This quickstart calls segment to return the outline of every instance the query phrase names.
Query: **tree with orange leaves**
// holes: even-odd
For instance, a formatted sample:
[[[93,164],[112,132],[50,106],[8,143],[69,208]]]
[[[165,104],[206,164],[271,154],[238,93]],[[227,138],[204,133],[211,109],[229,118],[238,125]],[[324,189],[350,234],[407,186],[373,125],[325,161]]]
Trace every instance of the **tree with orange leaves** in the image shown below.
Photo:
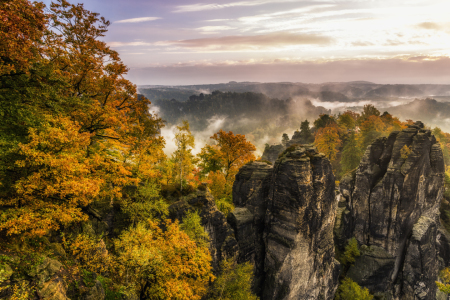
[[[203,174],[208,174],[208,178],[211,182],[211,190],[215,198],[217,207],[223,212],[227,213],[233,209],[231,197],[231,193],[236,174],[243,165],[256,159],[253,152],[257,149],[252,143],[246,140],[245,135],[235,134],[231,131],[227,132],[221,130],[210,137],[215,141],[215,145],[206,145],[198,155],[201,164],[199,164]]]
[[[44,4],[37,2],[32,3],[26,0],[6,0],[0,2],[0,77],[9,76],[17,76],[18,74],[29,73],[29,66],[39,58],[38,44],[42,37],[46,26],[47,17],[43,10]]]
[[[339,150],[338,149],[341,144],[341,140],[339,134],[339,130],[336,124],[332,124],[325,127],[320,128],[316,133],[315,138],[315,144],[320,152],[324,153],[331,161],[335,160],[337,154]]]
[[[232,131],[226,132],[221,130],[210,138],[216,141],[216,145],[220,150],[220,155],[221,155],[224,168],[224,174],[228,181],[230,176],[239,170],[240,167],[249,162],[255,160],[255,157],[253,153],[257,148],[250,142],[246,140],[245,135],[238,134],[234,135]]]
[[[137,95],[135,86],[123,77],[127,70],[116,52],[112,50],[104,42],[97,40],[106,32],[109,22],[79,5],[73,5],[64,0],[52,4],[47,14],[43,13],[43,6],[23,0],[1,2],[0,9],[5,14],[0,17],[1,37],[11,37],[11,43],[0,42],[1,67],[0,86],[0,114],[4,121],[0,126],[0,178],[2,186],[0,193],[0,205],[4,208],[0,220],[0,230],[9,234],[43,235],[52,230],[87,218],[80,209],[101,198],[113,199],[120,196],[123,185],[137,184],[144,177],[158,176],[155,165],[162,157],[163,138],[156,136],[163,121],[149,113],[150,101]],[[16,23],[8,27],[12,21]]]

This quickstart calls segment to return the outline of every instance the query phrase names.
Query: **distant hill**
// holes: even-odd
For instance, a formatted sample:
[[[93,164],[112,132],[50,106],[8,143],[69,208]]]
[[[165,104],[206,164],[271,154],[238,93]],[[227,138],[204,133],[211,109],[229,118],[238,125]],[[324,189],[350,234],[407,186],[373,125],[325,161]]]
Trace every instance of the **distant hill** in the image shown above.
[[[438,126],[442,128],[443,130],[448,131],[450,130],[450,102],[440,102],[433,99],[427,99],[421,100],[417,99],[405,105],[396,106],[388,109],[389,113],[390,113],[402,119],[420,120],[426,124],[433,127]]]
[[[221,129],[244,135],[260,149],[264,149],[265,143],[279,143],[278,138],[285,132],[292,132],[300,128],[300,123],[306,119],[312,121],[322,114],[331,112],[326,108],[314,106],[308,99],[295,99],[283,100],[271,98],[261,93],[246,92],[242,93],[216,91],[211,94],[192,95],[187,101],[169,100],[155,100],[154,104],[159,108],[159,114],[166,122],[168,128],[181,124],[182,120],[188,120],[197,137],[206,140],[215,132]]]
[[[261,93],[271,98],[285,99],[300,97],[306,97],[318,99],[322,101],[342,102],[353,101],[356,99],[363,99],[386,100],[391,97],[408,97],[408,98],[433,96],[450,96],[450,85],[439,85],[423,84],[417,85],[395,84],[379,84],[362,81],[355,81],[351,82],[330,82],[319,84],[291,83],[287,82],[275,83],[233,82],[217,84],[179,86],[140,86],[138,91],[152,101],[163,99],[175,99],[179,101],[187,101],[191,95],[209,94],[217,90],[224,92],[234,92],[241,93],[246,92]]]

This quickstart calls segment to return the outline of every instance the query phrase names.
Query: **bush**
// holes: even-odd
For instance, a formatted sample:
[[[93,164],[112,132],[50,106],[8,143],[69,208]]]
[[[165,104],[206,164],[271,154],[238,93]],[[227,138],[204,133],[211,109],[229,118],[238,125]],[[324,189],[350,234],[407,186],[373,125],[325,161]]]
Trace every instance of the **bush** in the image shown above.
[[[99,238],[93,237],[86,234],[79,234],[72,242],[68,243],[67,242],[70,253],[78,260],[80,266],[85,269],[89,271],[101,274],[107,272],[111,266],[112,260],[109,254],[105,244],[103,240]]]
[[[373,299],[373,295],[371,295],[368,289],[360,287],[357,283],[348,278],[345,278],[341,283],[338,288],[335,298],[335,300],[371,300]]]
[[[251,285],[253,277],[253,266],[249,262],[242,264],[237,264],[233,258],[221,262],[221,273],[215,281],[210,290],[208,299],[214,300],[218,299],[225,300],[232,300],[236,299],[243,300],[256,300],[259,298],[251,292]]]
[[[345,248],[345,250],[342,256],[340,261],[343,265],[347,266],[352,264],[355,262],[356,258],[360,256],[361,255],[358,247],[358,243],[356,239],[357,238],[352,237],[349,241]]]
[[[234,210],[234,206],[230,197],[225,197],[215,201],[215,203],[219,211],[220,211],[226,216],[232,211]]]
[[[145,185],[141,186],[133,193],[127,197],[122,200],[122,208],[123,212],[127,214],[131,220],[134,225],[138,222],[156,218],[163,218],[168,215],[168,208],[169,206],[161,196],[161,189],[159,185],[155,183],[151,182],[147,182]]]
[[[182,222],[180,225],[180,229],[184,231],[189,237],[189,238],[197,243],[197,246],[202,247],[208,248],[209,244],[209,237],[201,224],[201,218],[197,212],[188,212],[184,218],[183,217]]]

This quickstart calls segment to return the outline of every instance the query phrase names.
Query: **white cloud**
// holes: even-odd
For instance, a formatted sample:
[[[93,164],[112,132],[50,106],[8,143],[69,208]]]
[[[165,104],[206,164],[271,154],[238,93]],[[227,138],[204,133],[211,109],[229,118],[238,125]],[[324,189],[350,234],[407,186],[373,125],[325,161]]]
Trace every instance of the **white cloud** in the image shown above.
[[[213,19],[211,20],[207,20],[204,22],[217,22],[228,21],[232,19]]]
[[[214,34],[219,33],[219,32],[228,30],[235,29],[235,28],[228,26],[204,26],[196,29],[200,31],[204,34]]]
[[[160,17],[142,17],[138,18],[136,18],[126,19],[113,22],[115,23],[137,23],[142,22],[153,21],[161,19]]]
[[[110,46],[113,47],[132,46],[145,46],[152,45],[152,43],[142,42],[111,42],[107,44]]]
[[[234,7],[243,7],[256,6],[273,3],[292,2],[296,2],[296,0],[258,0],[254,1],[245,1],[235,2],[224,4],[219,4],[215,3],[211,4],[199,3],[195,4],[185,5],[178,6],[174,12],[192,12],[209,10],[213,10]]]

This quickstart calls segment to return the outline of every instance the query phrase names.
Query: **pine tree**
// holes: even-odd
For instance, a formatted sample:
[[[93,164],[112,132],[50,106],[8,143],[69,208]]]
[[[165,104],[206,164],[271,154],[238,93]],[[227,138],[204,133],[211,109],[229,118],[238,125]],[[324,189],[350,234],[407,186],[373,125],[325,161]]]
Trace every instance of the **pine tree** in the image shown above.
[[[308,120],[304,120],[306,121],[301,122],[300,129],[300,134],[301,138],[305,143],[309,143],[313,141],[313,137],[310,128],[310,124]]]

